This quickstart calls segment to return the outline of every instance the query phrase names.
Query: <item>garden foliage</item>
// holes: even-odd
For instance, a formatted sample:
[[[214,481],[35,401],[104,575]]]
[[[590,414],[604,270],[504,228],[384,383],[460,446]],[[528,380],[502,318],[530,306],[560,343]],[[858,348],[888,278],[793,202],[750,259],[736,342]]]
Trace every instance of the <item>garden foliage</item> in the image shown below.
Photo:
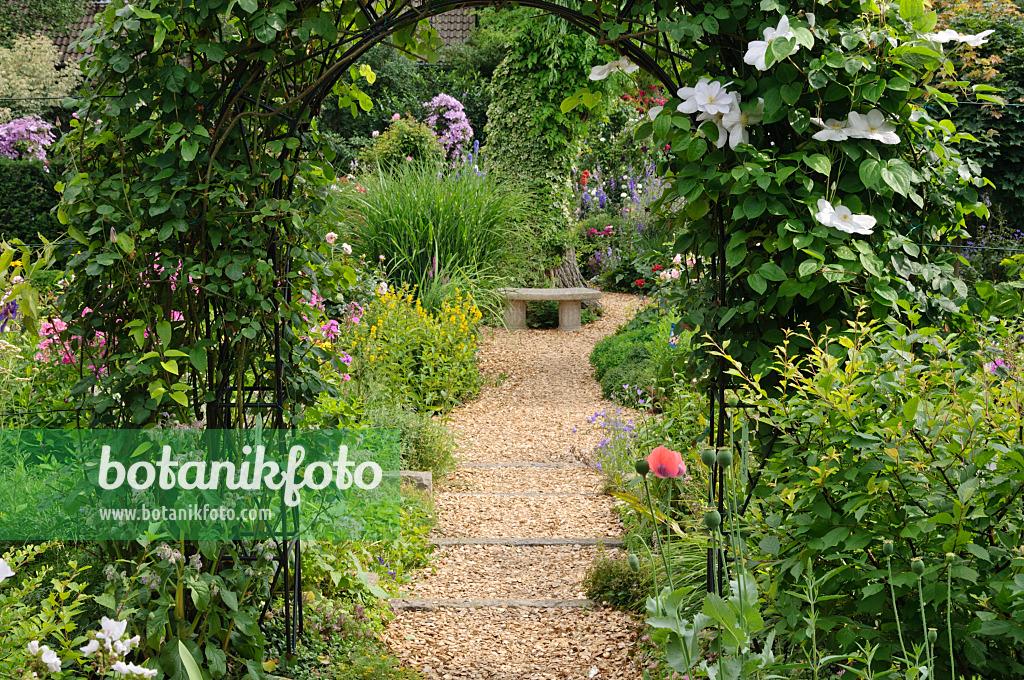
[[[878,668],[906,655],[911,643],[924,644],[928,634],[921,624],[941,631],[933,645],[938,677],[951,677],[953,660],[957,677],[1013,678],[1024,672],[1024,585],[1019,574],[1024,563],[1020,548],[1021,494],[1024,489],[1024,449],[1019,357],[980,354],[974,341],[929,328],[887,330],[875,324],[858,324],[839,338],[817,340],[792,336],[775,352],[773,365],[786,396],[767,392],[748,379],[740,400],[754,404],[761,431],[778,433],[755,494],[757,524],[750,548],[765,563],[764,586],[772,624],[783,644],[811,647],[802,588],[809,563],[820,578],[817,611],[817,646],[833,653],[853,653],[859,645],[874,648]],[[924,562],[920,576],[912,568],[915,558]],[[802,360],[800,346],[811,347]]]
[[[47,172],[42,162],[29,160],[9,160],[0,158],[0,240],[19,239],[26,243],[39,243],[40,235],[51,241],[56,240],[64,231],[52,211],[59,201],[59,195],[52,189],[56,179],[54,172]]]
[[[15,118],[42,114],[51,119],[59,110],[60,101],[45,99],[67,97],[80,81],[79,68],[73,63],[61,63],[60,56],[52,41],[43,35],[24,35],[15,37],[11,45],[5,47],[4,42],[11,37],[10,33],[0,30],[0,101],[0,114],[0,124]],[[73,7],[80,4],[66,0],[50,0],[49,5],[65,4]],[[0,14],[0,27],[6,20],[7,11]],[[21,9],[12,13],[21,15]],[[26,5],[36,7],[34,2]],[[27,11],[26,17],[33,16]]]
[[[420,122],[409,116],[402,118],[395,114],[387,129],[359,154],[359,164],[372,171],[376,169],[391,170],[413,161],[420,163],[439,165],[446,151],[429,125]]]

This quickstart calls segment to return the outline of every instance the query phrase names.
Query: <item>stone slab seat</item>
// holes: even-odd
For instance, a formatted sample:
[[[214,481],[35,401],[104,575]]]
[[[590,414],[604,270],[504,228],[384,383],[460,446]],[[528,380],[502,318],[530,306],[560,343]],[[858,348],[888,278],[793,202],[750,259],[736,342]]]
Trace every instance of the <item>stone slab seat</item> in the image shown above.
[[[588,288],[574,287],[576,288],[552,288],[548,289],[532,288],[512,288],[501,291],[506,300],[505,321],[508,330],[520,330],[526,328],[526,301],[557,301],[559,305],[559,331],[572,331],[582,329],[582,308],[581,304],[583,300],[597,300],[602,296],[600,291]]]

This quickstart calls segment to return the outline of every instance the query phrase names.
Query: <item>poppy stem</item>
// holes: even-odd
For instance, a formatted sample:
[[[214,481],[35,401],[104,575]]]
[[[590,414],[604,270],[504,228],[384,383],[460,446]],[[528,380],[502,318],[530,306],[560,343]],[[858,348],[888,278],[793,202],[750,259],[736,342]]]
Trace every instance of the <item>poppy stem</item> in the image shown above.
[[[655,511],[649,487],[649,483],[646,475],[644,475],[643,480],[649,506],[651,510],[652,519],[654,522],[655,533],[659,538],[660,543],[660,538],[657,519],[655,515]],[[674,591],[674,585],[671,572],[667,558],[666,559],[665,545],[661,544],[659,548],[663,563],[665,569],[670,591]],[[668,514],[665,518],[668,519]]]

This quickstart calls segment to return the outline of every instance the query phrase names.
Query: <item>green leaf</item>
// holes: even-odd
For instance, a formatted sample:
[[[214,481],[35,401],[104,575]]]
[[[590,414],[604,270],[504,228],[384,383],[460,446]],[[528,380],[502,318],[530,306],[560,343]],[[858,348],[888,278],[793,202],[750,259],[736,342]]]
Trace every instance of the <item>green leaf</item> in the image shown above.
[[[165,347],[170,345],[172,330],[170,322],[165,320],[157,323],[157,334],[161,344]]]
[[[755,272],[747,277],[748,284],[753,290],[759,294],[764,294],[767,289],[767,282],[759,273]]]
[[[184,161],[189,162],[195,159],[199,148],[199,141],[194,139],[188,139],[182,143],[181,150],[181,156]]]
[[[878,184],[882,178],[882,166],[880,162],[874,159],[867,159],[862,161],[858,170],[859,177],[866,188],[871,188]]]
[[[195,660],[192,655],[179,638],[178,643],[178,652],[183,666],[188,676],[189,680],[204,680],[201,672]]]
[[[241,8],[246,12],[250,14],[254,13],[258,7],[257,0],[239,0],[238,3]]]
[[[821,267],[821,263],[814,259],[807,259],[798,265],[797,273],[800,278],[809,276],[817,272]]]
[[[743,211],[747,218],[752,219],[756,218],[763,214],[766,208],[766,203],[763,197],[759,195],[752,194],[747,196],[742,205]]]
[[[225,275],[232,281],[239,281],[244,276],[244,272],[240,266],[235,262],[233,262],[227,266],[224,271]]]
[[[207,354],[205,350],[197,347],[193,347],[188,354],[190,362],[195,369],[201,373],[205,374],[207,372],[208,364]]]
[[[771,281],[778,282],[786,280],[787,276],[784,270],[776,264],[772,262],[766,262],[760,266],[757,273],[767,281]]]
[[[829,176],[831,169],[831,162],[824,154],[814,154],[804,158],[803,161],[807,166],[825,176]]]

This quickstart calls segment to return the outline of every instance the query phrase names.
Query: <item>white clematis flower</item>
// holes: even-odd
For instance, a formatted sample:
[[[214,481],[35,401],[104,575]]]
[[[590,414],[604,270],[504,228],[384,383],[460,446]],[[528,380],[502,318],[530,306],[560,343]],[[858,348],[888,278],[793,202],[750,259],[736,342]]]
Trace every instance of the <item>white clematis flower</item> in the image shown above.
[[[870,215],[860,214],[853,214],[850,209],[840,204],[835,206],[825,199],[817,199],[818,212],[814,216],[817,221],[826,226],[832,227],[849,234],[869,235],[873,233],[873,228],[876,223],[876,219]]]
[[[592,80],[601,80],[606,79],[612,72],[621,71],[627,73],[633,73],[639,70],[639,66],[632,63],[626,56],[606,64],[592,67],[589,77]]]
[[[846,141],[849,137],[846,120],[841,121],[834,119],[828,119],[823,121],[819,118],[811,118],[812,122],[824,128],[813,135],[812,138],[819,141]]]
[[[725,126],[723,122],[724,114],[710,114],[702,111],[697,118],[698,122],[710,121],[715,123],[718,129],[718,135],[715,144],[716,148],[722,149],[729,139],[729,131]]]
[[[941,43],[952,42],[958,42],[966,44],[973,47],[978,47],[986,43],[988,37],[996,31],[991,29],[972,35],[961,34],[952,29],[945,29],[936,33],[930,34],[925,37],[932,41]]]
[[[851,112],[848,119],[846,131],[849,138],[859,138],[875,140],[885,144],[897,144],[901,140],[895,132],[896,128],[894,123],[885,120],[884,114],[879,109],[873,109],[865,115]]]
[[[748,48],[744,58],[744,62],[755,67],[759,71],[767,70],[766,59],[769,43],[775,38],[791,39],[795,38],[787,15],[783,15],[776,28],[765,28],[763,35],[765,40],[756,40],[748,43]],[[795,53],[799,48],[799,44],[795,43],[789,54]]]
[[[739,106],[737,97],[737,106],[722,116],[722,123],[728,131],[729,144],[731,149],[735,149],[739,143],[748,143],[749,135],[746,129],[749,125],[761,122],[763,116],[764,102],[763,98],[759,98],[757,105],[751,110],[745,111]]]
[[[699,83],[694,89],[694,98],[697,110],[710,115],[724,115],[739,104],[736,95],[727,91],[726,86],[717,81],[713,81],[705,83]]]
[[[682,101],[677,107],[677,111],[687,114],[691,114],[697,112],[697,101],[695,96],[696,88],[711,83],[710,78],[702,77],[695,86],[691,87],[688,86],[682,87],[677,91],[677,95]]]

